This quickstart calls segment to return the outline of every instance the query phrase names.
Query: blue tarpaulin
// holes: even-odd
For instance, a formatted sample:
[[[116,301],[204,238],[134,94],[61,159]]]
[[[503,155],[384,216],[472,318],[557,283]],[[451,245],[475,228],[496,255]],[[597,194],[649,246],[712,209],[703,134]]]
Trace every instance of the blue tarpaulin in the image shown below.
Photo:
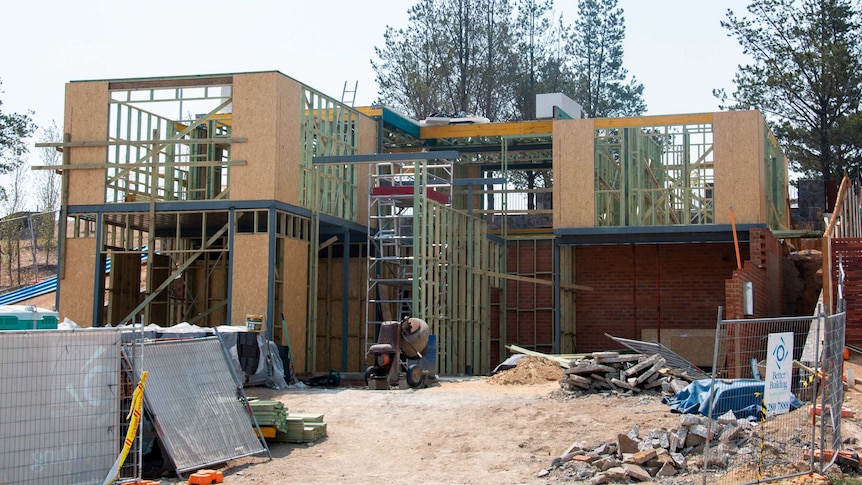
[[[715,384],[715,401],[711,418],[716,419],[728,411],[732,411],[737,418],[750,418],[759,419],[764,389],[764,382],[756,379],[716,379]],[[686,414],[701,414],[705,416],[709,415],[709,400],[711,379],[702,379],[693,382],[673,397],[664,397],[661,402],[670,405],[671,411]],[[801,406],[802,402],[795,397],[791,396],[791,409],[795,409]]]

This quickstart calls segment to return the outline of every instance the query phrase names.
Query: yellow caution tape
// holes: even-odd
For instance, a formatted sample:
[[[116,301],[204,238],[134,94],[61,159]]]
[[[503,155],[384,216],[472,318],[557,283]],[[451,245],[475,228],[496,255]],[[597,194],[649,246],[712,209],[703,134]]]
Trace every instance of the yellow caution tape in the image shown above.
[[[119,469],[124,463],[136,435],[141,416],[144,390],[145,383],[148,376],[148,371],[144,371],[141,376],[141,380],[137,385],[132,397],[132,402],[130,407],[130,411],[126,418],[127,419],[131,418],[124,443],[123,449],[115,462],[112,466],[103,484],[104,485],[111,485],[119,474]]]

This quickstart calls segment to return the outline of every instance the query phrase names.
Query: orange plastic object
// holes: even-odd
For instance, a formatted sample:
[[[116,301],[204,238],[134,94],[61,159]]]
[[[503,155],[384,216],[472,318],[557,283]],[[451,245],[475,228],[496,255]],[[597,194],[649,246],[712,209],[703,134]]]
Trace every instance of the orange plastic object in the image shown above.
[[[188,483],[190,485],[211,485],[213,482],[213,477],[208,473],[194,473],[189,476]]]
[[[222,471],[207,469],[201,469],[191,475],[188,480],[188,485],[210,485],[214,483],[223,483],[224,480]]]

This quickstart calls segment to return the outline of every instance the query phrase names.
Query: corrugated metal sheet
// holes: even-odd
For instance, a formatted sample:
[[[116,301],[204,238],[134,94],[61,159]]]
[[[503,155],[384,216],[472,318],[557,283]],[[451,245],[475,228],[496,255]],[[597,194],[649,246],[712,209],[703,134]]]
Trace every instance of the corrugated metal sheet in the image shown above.
[[[0,305],[5,305],[12,304],[49,293],[57,290],[57,278],[53,277],[29,286],[22,288],[0,295]]]
[[[25,300],[46,294],[57,290],[57,277],[52,277],[31,285],[12,291],[0,295],[0,305],[5,305],[17,303]],[[106,273],[110,273],[111,263],[109,257],[106,263]],[[142,253],[141,260],[146,262],[147,255]],[[146,246],[141,250],[146,251]]]
[[[149,371],[145,392],[146,403],[153,415],[159,435],[179,473],[267,451],[254,432],[251,417],[244,403],[238,399],[237,387],[221,344],[217,338],[199,338],[189,340],[152,342],[146,343],[144,369]]]
[[[123,443],[118,430],[120,403],[119,385],[120,365],[119,334],[112,330],[16,332],[0,332],[0,450],[0,484],[83,484],[102,483]]]
[[[647,355],[660,354],[666,361],[667,367],[685,372],[689,376],[694,379],[702,379],[711,378],[708,374],[684,358],[658,342],[647,342],[623,338],[605,334],[606,336],[627,347],[637,352]]]

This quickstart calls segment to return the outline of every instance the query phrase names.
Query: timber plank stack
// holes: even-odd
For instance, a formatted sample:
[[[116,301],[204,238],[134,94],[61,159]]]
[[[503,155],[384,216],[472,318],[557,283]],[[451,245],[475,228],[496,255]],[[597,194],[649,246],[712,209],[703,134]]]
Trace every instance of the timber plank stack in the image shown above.
[[[308,443],[316,441],[326,436],[327,429],[323,414],[297,413],[288,413],[282,402],[271,400],[265,400],[251,399],[249,403],[256,418],[262,434],[268,441],[296,443]]]
[[[643,354],[621,354],[617,352],[593,352],[590,357],[572,360],[561,379],[561,387],[569,391],[586,393],[593,392],[612,391],[638,393],[649,390],[664,393],[675,394],[690,383],[685,380],[672,376],[667,368],[665,359],[658,354],[647,356]]]

